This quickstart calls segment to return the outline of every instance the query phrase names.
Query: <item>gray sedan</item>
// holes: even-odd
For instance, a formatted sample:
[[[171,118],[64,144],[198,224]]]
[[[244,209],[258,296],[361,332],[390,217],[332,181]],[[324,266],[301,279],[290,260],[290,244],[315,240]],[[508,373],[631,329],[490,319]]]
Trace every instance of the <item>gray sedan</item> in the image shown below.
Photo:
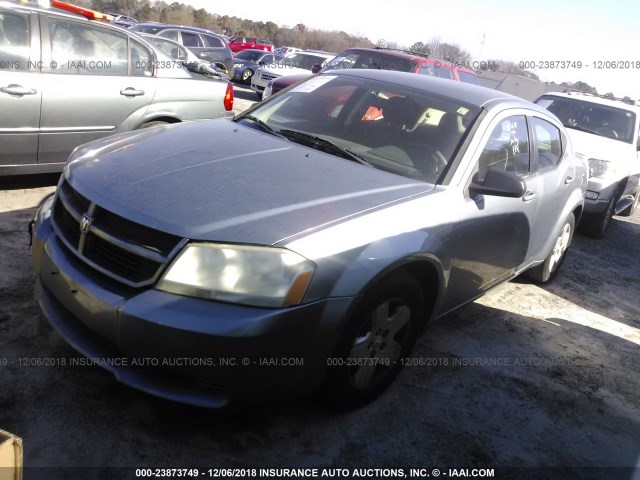
[[[203,75],[190,72],[184,66],[135,34],[107,23],[90,19],[54,8],[46,9],[0,1],[0,126],[0,175],[61,171],[68,156],[77,145],[112,134],[157,124],[223,117],[231,113],[233,97],[232,86],[224,80],[214,81]]]
[[[220,407],[321,391],[333,402],[352,407],[374,399],[397,377],[426,321],[444,315],[484,294],[487,290],[524,272],[538,282],[548,282],[559,270],[583,208],[587,171],[585,160],[574,155],[562,124],[549,112],[526,101],[472,85],[392,71],[350,70],[316,76],[228,121],[197,122],[117,135],[79,148],[70,156],[56,195],[39,208],[33,253],[39,303],[48,320],[75,348],[115,374],[121,382],[162,397],[201,406]]]

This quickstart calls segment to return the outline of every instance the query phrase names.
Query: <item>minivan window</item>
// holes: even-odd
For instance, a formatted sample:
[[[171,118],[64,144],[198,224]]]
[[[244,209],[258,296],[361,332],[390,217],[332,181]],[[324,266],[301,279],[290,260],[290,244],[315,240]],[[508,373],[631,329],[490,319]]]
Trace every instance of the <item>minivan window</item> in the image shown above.
[[[27,70],[29,57],[29,33],[28,20],[26,15],[18,13],[2,11],[0,14],[0,51],[2,51],[2,57],[0,57],[0,70]]]

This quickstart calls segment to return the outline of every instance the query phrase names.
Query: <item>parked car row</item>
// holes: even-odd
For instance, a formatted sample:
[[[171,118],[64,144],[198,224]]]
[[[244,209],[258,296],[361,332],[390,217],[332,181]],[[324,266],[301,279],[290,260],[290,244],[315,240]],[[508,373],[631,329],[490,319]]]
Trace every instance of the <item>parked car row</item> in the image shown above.
[[[478,79],[473,71],[448,62],[435,59],[413,52],[378,47],[373,49],[367,48],[350,48],[341,53],[325,65],[318,65],[311,69],[311,73],[307,72],[296,72],[295,74],[276,77],[269,82],[264,90],[263,95],[265,99],[282,89],[302,80],[313,73],[323,71],[357,68],[391,70],[407,72],[465,82],[478,85]]]
[[[265,65],[258,69],[255,74],[251,78],[251,89],[255,92],[259,99],[261,99],[264,91],[270,81],[283,76],[301,74],[309,76],[318,71],[333,58],[336,54],[325,52],[309,50],[290,54],[279,61],[275,64]]]

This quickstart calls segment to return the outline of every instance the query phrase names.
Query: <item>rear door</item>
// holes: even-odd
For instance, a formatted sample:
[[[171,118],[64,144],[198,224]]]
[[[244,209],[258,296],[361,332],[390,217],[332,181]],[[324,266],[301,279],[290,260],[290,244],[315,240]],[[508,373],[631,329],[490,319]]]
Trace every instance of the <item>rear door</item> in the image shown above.
[[[64,162],[69,154],[76,146],[113,133],[133,129],[154,98],[156,79],[152,75],[152,64],[154,57],[147,47],[118,29],[108,28],[99,23],[95,22],[41,15],[41,24],[44,62],[42,107],[38,156],[40,163]]]
[[[578,173],[571,162],[564,161],[567,157],[566,140],[558,127],[544,118],[533,116],[528,118],[533,142],[534,161],[532,165],[533,174],[527,183],[528,191],[524,198],[537,204],[536,210],[535,227],[531,233],[529,260],[546,257],[551,244],[557,237],[558,223],[565,219],[559,217],[559,212],[568,202],[569,198],[574,190]]]
[[[37,14],[16,10],[0,9],[0,166],[35,164],[37,160],[38,136],[42,89],[38,63],[40,59],[40,47],[37,32]]]

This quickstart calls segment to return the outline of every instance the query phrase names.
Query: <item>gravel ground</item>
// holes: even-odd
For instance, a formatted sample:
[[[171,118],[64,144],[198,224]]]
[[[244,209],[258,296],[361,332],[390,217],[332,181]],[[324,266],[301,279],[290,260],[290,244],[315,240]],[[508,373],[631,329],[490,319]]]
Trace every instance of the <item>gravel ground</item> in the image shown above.
[[[37,358],[69,359],[78,355],[43,321],[33,297],[33,277],[26,225],[40,200],[54,190],[55,175],[23,180],[0,178],[0,428],[23,437],[26,467],[127,467],[124,473],[135,479],[133,467],[288,468],[404,468],[409,478],[409,468],[441,469],[443,476],[456,476],[449,469],[493,468],[496,478],[608,478],[640,479],[640,469],[623,471],[610,468],[640,466],[640,215],[629,218],[616,217],[605,239],[598,241],[577,235],[560,274],[553,283],[542,288],[519,278],[499,286],[477,301],[446,317],[430,323],[414,350],[416,366],[407,366],[389,391],[371,405],[349,413],[336,413],[312,399],[257,407],[236,415],[224,415],[161,400],[121,385],[111,375],[97,367],[24,366],[25,360]],[[25,478],[90,478],[117,478],[96,468],[66,472],[34,468]],[[584,467],[565,475],[562,470],[528,470],[533,467]]]

